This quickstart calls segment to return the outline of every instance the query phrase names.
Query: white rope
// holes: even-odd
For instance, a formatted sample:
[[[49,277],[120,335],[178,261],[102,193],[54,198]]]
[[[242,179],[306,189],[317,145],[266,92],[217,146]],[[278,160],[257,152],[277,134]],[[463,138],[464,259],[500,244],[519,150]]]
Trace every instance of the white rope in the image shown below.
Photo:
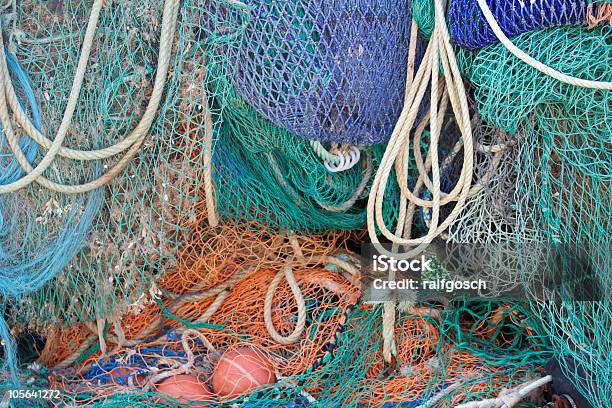
[[[520,402],[532,392],[551,382],[553,377],[549,375],[544,377],[527,383],[515,388],[514,390],[501,394],[496,398],[489,399],[481,401],[470,402],[458,405],[454,408],[512,408]]]
[[[500,42],[515,56],[532,67],[545,74],[566,84],[582,87],[603,90],[612,90],[612,82],[603,82],[583,79],[570,76],[560,72],[540,62],[523,51],[513,44],[511,40],[506,36],[497,22],[485,0],[477,0],[480,8],[487,22]]]
[[[359,162],[361,155],[359,148],[351,145],[345,145],[345,149],[338,148],[334,146],[330,152],[318,141],[312,139],[309,143],[315,153],[323,162],[326,169],[331,172],[340,172],[348,170],[355,166]]]
[[[300,338],[304,331],[306,320],[306,305],[300,288],[295,278],[291,266],[285,266],[278,272],[269,285],[264,302],[264,321],[269,334],[274,340],[280,344],[287,345],[294,343]],[[279,333],[274,326],[272,315],[272,308],[274,293],[276,289],[283,279],[285,278],[291,289],[297,304],[298,316],[294,331],[288,336],[284,336]]]
[[[433,239],[443,233],[459,214],[470,194],[474,194],[472,187],[474,145],[468,103],[460,71],[457,63],[445,20],[443,0],[435,0],[435,27],[419,69],[414,73],[416,42],[411,39],[407,78],[407,88],[403,108],[375,177],[368,200],[368,229],[371,240],[380,252],[387,253],[379,244],[377,234],[378,230],[392,243],[405,247],[405,253],[401,255],[394,254],[395,258],[406,258],[417,254],[426,248]],[[442,193],[440,183],[440,164],[438,156],[438,143],[442,129],[441,123],[449,103],[455,115],[457,125],[461,132],[461,145],[463,149],[463,164],[460,176],[454,189],[448,194]],[[428,87],[431,91],[431,105],[429,115],[420,124],[415,131],[414,152],[420,160],[420,140],[429,119],[430,137],[425,164],[417,159],[419,175],[413,192],[407,187],[408,165],[412,150],[410,146],[410,133],[416,120],[421,102]],[[383,207],[385,191],[393,166],[401,189],[401,196],[397,230],[394,234],[386,227],[383,217]],[[431,220],[428,232],[423,236],[415,238],[411,237],[412,225],[417,206],[431,208]],[[446,219],[440,221],[440,208],[447,204],[454,204],[454,208]],[[420,191],[425,185],[431,191],[432,200],[420,199]],[[440,61],[445,74],[443,84],[439,83]],[[416,31],[416,24],[413,19],[413,31]]]
[[[76,150],[62,147],[62,143],[66,138],[79,97],[102,6],[104,0],[95,0],[92,7],[81,50],[74,79],[61,123],[53,142],[35,128],[18,101],[8,71],[4,47],[0,47],[0,120],[9,145],[18,162],[27,174],[15,182],[0,186],[0,194],[13,192],[35,182],[48,189],[62,193],[72,194],[90,191],[110,182],[124,169],[138,152],[156,116],[167,78],[173,41],[178,16],[179,0],[166,0],[164,4],[157,71],[150,100],[140,121],[132,132],[123,140],[111,146],[101,149],[89,151]],[[77,185],[66,185],[51,181],[42,175],[52,164],[57,156],[65,158],[85,161],[106,159],[125,152],[124,156],[105,174],[93,181]],[[9,112],[10,107],[16,120],[30,137],[42,147],[49,150],[34,169],[23,154],[14,131]],[[2,34],[0,29],[0,40],[2,40]]]
[[[352,168],[359,162],[360,158],[360,151],[356,146],[351,146],[348,151],[344,155],[340,155],[340,160],[338,164],[333,164],[328,162],[324,162],[324,165],[328,171],[335,173],[344,171],[348,170]]]

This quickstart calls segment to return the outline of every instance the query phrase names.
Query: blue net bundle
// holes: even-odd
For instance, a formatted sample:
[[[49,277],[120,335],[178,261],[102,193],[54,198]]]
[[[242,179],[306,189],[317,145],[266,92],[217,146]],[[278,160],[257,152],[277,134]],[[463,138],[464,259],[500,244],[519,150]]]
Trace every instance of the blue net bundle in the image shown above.
[[[520,34],[545,28],[567,25],[581,25],[587,23],[587,8],[591,0],[488,0],[487,3],[500,27],[509,38]],[[498,39],[487,22],[476,0],[453,0],[450,5],[448,16],[452,39],[456,44],[472,50],[478,49],[490,44],[497,43]]]
[[[403,105],[411,21],[410,1],[357,1],[337,0],[330,2],[320,1],[261,1],[249,0],[248,4],[252,7],[251,21],[245,32],[242,45],[236,59],[235,85],[238,92],[266,118],[304,138],[364,145],[371,145],[386,141],[390,136]]]

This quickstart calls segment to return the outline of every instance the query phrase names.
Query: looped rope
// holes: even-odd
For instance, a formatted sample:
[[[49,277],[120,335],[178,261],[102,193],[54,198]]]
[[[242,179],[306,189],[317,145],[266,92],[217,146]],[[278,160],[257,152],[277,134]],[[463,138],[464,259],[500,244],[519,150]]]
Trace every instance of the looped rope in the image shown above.
[[[73,83],[61,124],[53,141],[44,136],[31,122],[19,103],[8,72],[4,48],[0,46],[0,120],[11,149],[20,165],[28,174],[14,182],[0,186],[0,194],[10,193],[35,182],[53,191],[68,194],[73,194],[87,192],[111,182],[130,162],[138,152],[156,116],[167,78],[170,62],[173,40],[176,29],[179,5],[179,0],[166,0],[164,4],[157,71],[150,100],[140,121],[132,132],[123,140],[109,147],[88,151],[84,151],[61,147],[67,135],[83,84],[85,72],[104,0],[95,0],[92,6]],[[85,161],[106,159],[125,152],[124,156],[105,174],[92,181],[77,185],[69,185],[53,182],[42,175],[52,164],[56,157]],[[33,168],[23,153],[19,144],[19,138],[15,135],[9,113],[9,106],[17,122],[33,140],[48,150],[38,165]],[[2,40],[2,31],[0,26],[0,40]]]
[[[612,82],[605,82],[581,79],[560,72],[540,62],[523,51],[516,46],[512,42],[505,34],[497,22],[485,0],[477,0],[479,6],[487,22],[500,42],[515,56],[530,66],[547,75],[561,82],[571,85],[588,88],[603,90],[612,90]]]
[[[467,97],[446,24],[443,0],[435,0],[435,26],[420,67],[415,75],[417,25],[413,18],[406,83],[406,91],[403,108],[377,172],[369,196],[367,209],[369,237],[380,253],[389,253],[381,246],[377,234],[379,230],[397,248],[401,245],[405,250],[404,255],[390,254],[397,258],[406,258],[416,255],[425,249],[433,239],[443,233],[459,214],[472,190],[474,145]],[[455,114],[455,121],[462,135],[457,147],[463,149],[463,163],[460,177],[454,189],[448,194],[442,193],[441,186],[438,144],[442,129],[441,122],[445,115],[449,102]],[[390,232],[383,220],[383,206],[386,188],[393,167],[395,167],[396,178],[401,190],[400,205],[395,233]],[[388,364],[396,353],[394,329],[395,323],[395,302],[385,303],[383,318],[383,355]],[[427,235],[412,239],[412,222],[418,206],[431,208],[431,217]],[[425,93],[430,86],[431,104],[429,114],[421,121],[414,134],[414,149],[410,147],[410,132],[415,122]],[[413,192],[407,186],[409,158],[413,149],[419,173]],[[430,130],[428,148],[425,164],[421,161],[420,140],[428,122]],[[453,203],[454,207],[446,219],[440,222],[440,210],[442,206]],[[432,196],[432,200],[424,200],[419,197],[423,185],[428,188]],[[444,73],[444,82],[440,84],[440,62]]]
[[[329,151],[318,141],[311,140],[310,145],[315,153],[323,162],[326,169],[331,172],[340,172],[348,170],[355,166],[359,162],[361,154],[360,150],[356,146],[346,145],[347,149],[342,149],[335,146]]]
[[[268,288],[264,303],[264,321],[267,329],[273,340],[283,345],[288,345],[296,342],[302,334],[304,330],[306,321],[306,305],[301,291],[295,278],[291,267],[285,265],[277,274],[273,279]],[[274,326],[272,318],[272,304],[275,290],[284,277],[291,289],[296,301],[298,309],[298,318],[293,333],[286,337],[279,334]]]
[[[444,17],[444,8],[441,0],[435,0],[435,7],[436,24],[422,63],[413,79],[416,49],[416,34],[411,37],[408,66],[407,89],[403,110],[389,142],[372,186],[368,202],[368,229],[371,240],[381,252],[387,252],[379,244],[377,234],[378,230],[393,243],[406,247],[407,252],[404,257],[414,256],[423,250],[433,239],[441,234],[455,220],[470,194],[474,192],[472,188],[474,145],[468,103],[460,71],[457,63]],[[454,189],[448,194],[442,193],[440,179],[440,165],[438,155],[438,143],[442,128],[440,119],[444,116],[449,102],[455,114],[457,125],[461,132],[461,139],[458,146],[463,149],[463,164],[460,176]],[[395,165],[397,183],[401,189],[401,196],[398,221],[395,233],[390,232],[383,220],[383,206],[386,187],[392,170]],[[410,132],[416,119],[423,96],[430,85],[431,91],[431,105],[429,114],[421,122],[415,131],[414,152],[419,175],[413,191],[407,187],[409,157],[412,151],[410,144]],[[425,236],[415,238],[411,237],[412,222],[417,206],[432,208],[432,217],[429,230]],[[429,119],[430,139],[425,163],[420,162],[420,139],[427,124]],[[439,218],[441,206],[454,203],[453,209],[446,219],[441,222]],[[419,197],[422,186],[427,186],[432,194],[432,200],[424,200]],[[443,85],[439,84],[439,73],[440,61],[445,74]],[[428,178],[431,170],[432,179]],[[412,25],[416,27],[414,19]]]
[[[349,199],[343,203],[336,205],[328,205],[315,198],[318,205],[328,211],[335,212],[343,212],[349,210],[362,196],[371,178],[373,171],[372,154],[369,150],[366,153],[366,168],[362,176],[361,180],[359,184]]]
[[[345,152],[344,155],[340,155],[340,162],[336,165],[332,164],[328,162],[324,162],[324,165],[328,171],[335,173],[345,171],[350,169],[356,165],[360,159],[360,150],[354,146],[351,146],[348,152]]]

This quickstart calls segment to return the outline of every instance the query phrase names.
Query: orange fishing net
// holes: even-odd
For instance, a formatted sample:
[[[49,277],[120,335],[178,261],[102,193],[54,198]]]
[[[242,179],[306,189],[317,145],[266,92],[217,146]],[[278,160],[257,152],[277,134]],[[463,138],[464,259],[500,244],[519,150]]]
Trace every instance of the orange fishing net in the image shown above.
[[[469,388],[474,393],[477,389],[473,387],[484,387],[490,385],[477,383],[466,385],[465,382],[480,376],[487,378],[484,374],[496,372],[494,368],[486,365],[481,359],[466,352],[460,352],[449,350],[429,360],[411,367],[404,367],[398,375],[385,380],[375,380],[370,384],[371,394],[367,395],[367,400],[372,402],[376,406],[380,406],[384,403],[391,402],[401,402],[418,401],[425,393],[437,388],[454,387],[449,390],[449,394],[458,394]],[[453,398],[455,403],[460,402],[461,396]],[[504,382],[500,377],[499,382]]]
[[[332,341],[337,330],[345,322],[347,310],[357,302],[358,292],[347,280],[337,274],[319,268],[294,270],[294,274],[304,300],[305,322],[300,334],[295,341],[288,344],[282,344],[273,339],[267,328],[264,315],[265,307],[265,300],[270,284],[277,274],[277,270],[265,269],[259,270],[235,286],[225,301],[208,322],[225,326],[225,330],[218,331],[208,330],[202,331],[216,348],[225,349],[244,339],[249,343],[260,346],[273,356],[276,368],[283,375],[287,376],[301,373],[312,366],[321,355],[323,346]],[[293,334],[298,324],[300,307],[290,285],[285,281],[280,283],[274,292],[271,307],[272,325],[281,336],[287,337]],[[180,309],[178,314],[191,320],[197,318],[209,307],[212,301],[208,299],[203,301],[187,304]]]

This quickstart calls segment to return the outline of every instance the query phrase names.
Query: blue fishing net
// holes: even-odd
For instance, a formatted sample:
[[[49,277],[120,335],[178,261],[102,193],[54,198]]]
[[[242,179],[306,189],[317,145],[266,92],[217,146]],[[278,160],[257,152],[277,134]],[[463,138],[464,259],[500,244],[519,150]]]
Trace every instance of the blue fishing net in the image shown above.
[[[280,126],[308,139],[370,145],[388,140],[403,105],[411,22],[411,1],[395,0],[358,0],[310,1],[248,0],[253,15],[236,58],[235,86],[238,92],[265,117]]]
[[[580,25],[585,23],[587,18],[587,7],[591,0],[486,0],[497,22],[508,37],[512,37],[524,33],[550,27],[566,25]],[[499,41],[485,19],[477,0],[453,0],[450,5],[448,16],[452,39],[456,44],[474,50]]]

